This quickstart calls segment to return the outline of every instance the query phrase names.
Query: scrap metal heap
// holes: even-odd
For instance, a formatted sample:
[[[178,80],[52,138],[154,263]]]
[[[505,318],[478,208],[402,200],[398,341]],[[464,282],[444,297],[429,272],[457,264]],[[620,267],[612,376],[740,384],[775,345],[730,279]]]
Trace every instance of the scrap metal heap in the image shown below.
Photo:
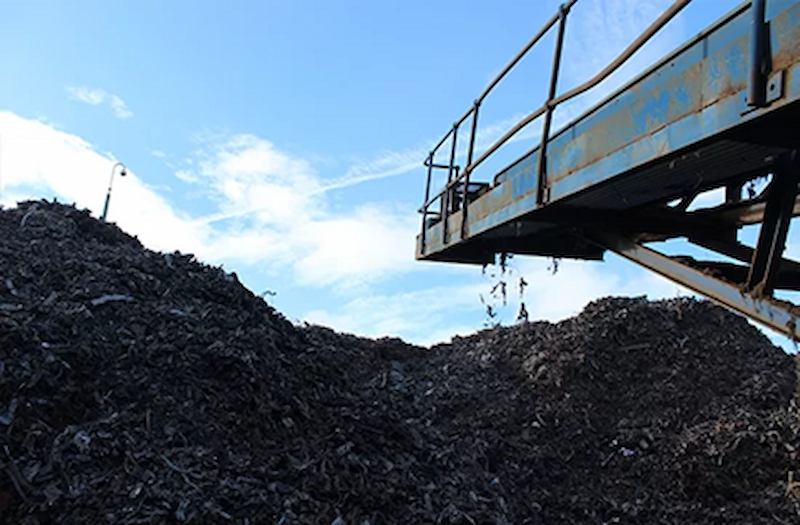
[[[685,298],[651,302],[641,299],[611,298],[595,301],[576,317],[557,323],[522,323],[453,339],[451,343],[424,350],[390,338],[369,340],[314,326],[295,326],[221,268],[204,265],[188,254],[152,252],[114,225],[95,220],[84,210],[39,200],[0,211],[0,523],[42,524],[119,523],[344,524],[348,525],[534,523],[628,524],[795,523],[800,515],[800,487],[792,473],[800,472],[800,415],[791,403],[795,388],[795,361],[740,317],[704,301]]]
[[[790,222],[800,211],[797,198],[800,133],[800,8],[799,0],[755,0],[743,4],[579,118],[551,134],[555,108],[595,87],[613,73],[691,1],[678,0],[612,63],[589,81],[560,95],[556,92],[567,18],[578,0],[570,0],[499,74],[424,161],[428,173],[417,252],[418,259],[479,264],[491,263],[499,252],[598,260],[608,249],[793,338],[800,337],[795,305],[774,298],[776,290],[800,291],[800,264],[783,257]],[[536,44],[554,28],[558,28],[548,96],[545,103],[478,156],[475,143],[480,108],[493,89]],[[524,128],[542,117],[540,144],[500,172],[481,173],[482,165]],[[666,256],[646,244],[680,238],[715,255],[709,260]],[[694,210],[697,196],[715,189],[724,190],[723,204]],[[757,242],[751,247],[740,241],[740,229],[749,225],[761,225]],[[742,190],[758,179],[769,181],[761,193],[750,194]],[[440,173],[445,173],[448,181],[438,193],[432,194],[433,180]],[[466,125],[470,123],[468,141],[461,140]]]

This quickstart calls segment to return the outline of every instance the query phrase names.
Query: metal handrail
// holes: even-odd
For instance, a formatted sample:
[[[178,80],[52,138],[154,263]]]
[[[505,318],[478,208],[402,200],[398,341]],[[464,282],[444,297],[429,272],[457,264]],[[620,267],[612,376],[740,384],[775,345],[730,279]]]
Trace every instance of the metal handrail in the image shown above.
[[[546,113],[549,117],[557,106],[582,94],[599,84],[618,69],[662,28],[684,8],[689,4],[692,0],[677,0],[611,63],[591,79],[567,92],[554,97],[560,60],[562,52],[561,40],[567,15],[578,0],[569,0],[560,6],[559,12],[545,23],[539,31],[489,84],[472,106],[453,126],[431,151],[423,165],[429,168],[425,201],[418,211],[423,214],[423,251],[424,247],[425,220],[430,206],[449,192],[465,179],[463,202],[465,213],[467,206],[467,188],[470,174],[481,164],[514,136],[533,121]],[[473,162],[472,160],[479,107],[488,95],[518,63],[559,21],[560,25],[556,48],[553,71],[551,75],[551,87],[548,99],[542,106],[521,120],[494,143]],[[470,116],[474,117],[467,157],[467,166],[453,178],[452,172],[459,169],[454,165],[458,127]],[[448,169],[448,183],[435,195],[430,197],[430,187],[433,168]],[[453,139],[450,165],[435,165],[434,159],[437,152],[452,135]],[[546,146],[549,136],[549,125],[546,121],[541,142]],[[540,161],[540,185],[544,175],[545,163]],[[445,208],[443,215],[445,230],[448,211]]]
[[[454,128],[461,124],[474,113],[483,101],[500,82],[517,64],[548,32],[560,19],[561,11],[549,19],[539,31],[495,77],[489,84],[475,101],[472,107],[459,119],[455,122]],[[448,132],[432,150],[432,153],[436,153],[452,134],[453,127]],[[570,0],[562,5],[561,9],[569,10],[579,0]]]

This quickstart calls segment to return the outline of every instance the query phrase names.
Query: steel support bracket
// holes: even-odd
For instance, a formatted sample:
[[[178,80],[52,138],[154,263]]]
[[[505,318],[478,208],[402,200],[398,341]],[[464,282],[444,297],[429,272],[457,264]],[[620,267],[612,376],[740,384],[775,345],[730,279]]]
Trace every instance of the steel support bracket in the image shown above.
[[[740,115],[745,115],[768,106],[785,96],[785,70],[780,70],[773,74],[769,79],[766,85],[766,91],[763,103],[757,106],[750,105],[748,101],[748,92],[743,92],[741,96],[740,111]]]

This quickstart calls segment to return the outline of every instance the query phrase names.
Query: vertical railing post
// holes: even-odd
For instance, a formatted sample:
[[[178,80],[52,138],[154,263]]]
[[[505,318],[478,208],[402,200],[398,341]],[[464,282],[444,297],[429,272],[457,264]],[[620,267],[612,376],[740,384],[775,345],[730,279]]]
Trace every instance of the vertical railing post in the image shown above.
[[[449,166],[448,177],[448,188],[456,176],[456,166],[457,144],[457,137],[459,124],[455,123],[453,127],[453,135],[451,151]],[[452,200],[449,196],[447,200]],[[450,202],[451,206],[453,206],[453,202]]]
[[[767,79],[769,72],[769,42],[768,27],[765,20],[765,0],[752,0],[751,9],[751,23],[750,74],[747,98],[747,105],[753,107],[766,107],[767,89]]]
[[[465,172],[464,177],[464,185],[462,193],[462,216],[461,239],[463,240],[468,234],[467,220],[469,200],[468,199],[468,191],[470,182],[471,168],[478,125],[479,108],[481,101],[476,99],[473,106],[473,117],[468,148]]]
[[[481,100],[476,98],[475,103],[472,107],[472,128],[469,133],[469,146],[467,149],[467,165],[464,175],[464,189],[461,193],[461,239],[465,239],[469,232],[467,225],[467,210],[469,207],[469,179],[472,174],[472,155],[475,151],[475,136],[478,131],[478,111],[481,106]]]
[[[469,166],[472,164],[476,135],[478,124],[478,120],[479,110],[481,102],[479,99],[475,99],[473,107],[473,120],[470,135],[466,165]]]
[[[434,159],[434,153],[432,150],[428,159],[428,168],[423,209],[422,218],[421,241],[420,253],[425,254],[426,241],[427,219],[431,187]]]
[[[537,204],[541,205],[549,201],[549,190],[546,186],[547,162],[547,148],[552,121],[552,117],[555,107],[552,103],[556,96],[558,79],[562,54],[566,22],[567,16],[569,12],[569,6],[563,3],[560,7],[558,32],[555,49],[545,116],[539,152],[537,196]]]
[[[449,242],[448,237],[448,219],[451,209],[453,199],[452,198],[453,191],[450,186],[454,176],[456,155],[457,151],[457,136],[459,123],[455,123],[453,126],[452,137],[452,145],[449,165],[447,185],[443,197],[443,214],[442,223],[443,231],[442,235],[443,243],[446,244]]]

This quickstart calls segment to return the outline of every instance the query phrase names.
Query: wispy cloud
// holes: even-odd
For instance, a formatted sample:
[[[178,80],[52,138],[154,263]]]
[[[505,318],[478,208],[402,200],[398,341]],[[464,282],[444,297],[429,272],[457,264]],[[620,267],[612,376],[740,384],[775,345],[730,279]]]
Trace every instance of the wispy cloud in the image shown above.
[[[67,91],[74,97],[72,98],[91,105],[100,105],[105,101],[107,96],[105,91],[101,89],[93,89],[86,87],[67,87]]]
[[[133,116],[133,112],[129,109],[123,100],[116,95],[110,95],[110,104],[114,113],[117,118],[124,119],[129,118]]]
[[[115,117],[121,119],[131,118],[134,114],[127,106],[125,102],[117,95],[109,93],[102,89],[96,88],[90,88],[85,86],[75,87],[68,86],[66,89],[73,99],[95,106],[107,103],[111,109]]]
[[[318,192],[324,192],[346,188],[364,183],[403,175],[413,172],[423,173],[423,162],[428,156],[432,147],[440,138],[430,140],[428,146],[398,151],[385,151],[372,157],[354,162],[341,177],[324,181]],[[510,117],[481,126],[476,133],[473,161],[477,158],[527,115],[520,113],[516,113]],[[538,126],[535,122],[508,140],[507,146],[522,143],[534,145],[541,136],[541,121]],[[581,106],[572,105],[555,114],[553,125],[553,133],[579,114]],[[456,164],[463,168],[466,164],[469,141],[462,139],[457,143]],[[448,165],[451,146],[446,142],[438,151],[434,162]]]
[[[358,161],[350,166],[342,177],[325,182],[322,190],[327,191],[345,188],[367,182],[404,174],[420,167],[425,153],[420,149],[410,149],[396,152],[387,151],[367,160]]]
[[[319,190],[323,192],[346,188],[367,182],[379,180],[402,175],[422,169],[424,160],[430,153],[431,149],[440,138],[430,140],[426,147],[411,148],[399,151],[392,151],[388,150],[371,157],[353,162],[348,168],[343,176],[330,180],[326,180]],[[518,114],[509,118],[480,127],[476,135],[475,149],[476,155],[488,147],[514,125],[523,118],[524,114]],[[461,140],[457,146],[457,154],[458,162],[464,163],[468,147],[467,141]],[[511,141],[515,141],[531,138],[531,132],[522,132],[516,136]],[[449,154],[449,148],[445,146],[439,149],[442,155]]]

